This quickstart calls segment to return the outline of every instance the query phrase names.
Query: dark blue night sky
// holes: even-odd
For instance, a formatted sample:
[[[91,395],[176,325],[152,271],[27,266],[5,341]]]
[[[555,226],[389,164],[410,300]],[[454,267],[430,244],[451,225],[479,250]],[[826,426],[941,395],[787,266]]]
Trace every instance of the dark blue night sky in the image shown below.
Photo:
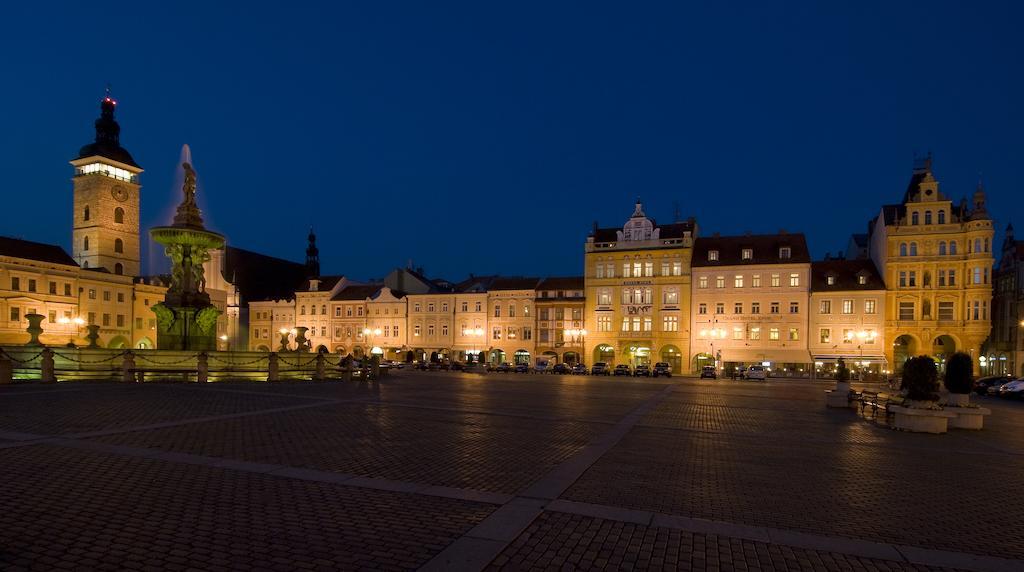
[[[296,2],[216,7],[215,3],[82,2],[47,8],[31,1],[6,5],[0,44],[4,56],[4,135],[0,141],[0,164],[5,172],[2,234],[70,246],[72,157],[90,140],[105,84],[112,83],[124,145],[143,167],[143,226],[166,223],[180,195],[173,180],[182,143],[192,146],[206,222],[238,246],[300,261],[309,225],[317,228],[324,271],[369,279],[412,260],[433,276],[459,279],[470,273],[561,275],[581,272],[583,243],[594,219],[604,226],[621,225],[640,196],[652,217],[670,220],[676,201],[683,216],[696,216],[703,233],[805,231],[816,256],[843,248],[850,233],[860,232],[882,204],[900,200],[916,154],[932,151],[941,188],[956,200],[972,192],[981,173],[1000,232],[1011,219],[1023,226],[1024,40],[1020,2],[831,3],[673,3],[367,2],[309,6]]]

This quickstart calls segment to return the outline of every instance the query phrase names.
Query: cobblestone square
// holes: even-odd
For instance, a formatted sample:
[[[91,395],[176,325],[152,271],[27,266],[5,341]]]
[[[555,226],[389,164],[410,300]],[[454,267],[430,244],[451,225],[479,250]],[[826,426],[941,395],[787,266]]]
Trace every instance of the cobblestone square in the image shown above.
[[[426,373],[403,371],[373,383],[321,382],[174,384],[17,384],[0,389],[0,569],[293,570],[427,569],[594,570],[1019,570],[1024,562],[1024,495],[1016,494],[1024,480],[1024,404],[974,397],[995,411],[983,431],[930,436],[897,432],[852,411],[824,409],[822,383],[775,380],[765,383],[723,381],[606,379],[545,375]]]

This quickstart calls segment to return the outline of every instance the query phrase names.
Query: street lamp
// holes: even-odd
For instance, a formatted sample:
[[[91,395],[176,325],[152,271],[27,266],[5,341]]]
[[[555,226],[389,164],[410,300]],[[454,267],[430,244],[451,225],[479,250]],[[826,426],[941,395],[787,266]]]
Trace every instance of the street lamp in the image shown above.
[[[462,336],[471,338],[472,342],[471,345],[473,354],[477,355],[477,363],[480,363],[479,354],[476,348],[477,346],[477,340],[482,338],[484,331],[481,327],[474,327],[476,328],[462,330]]]
[[[369,354],[377,354],[382,353],[381,351],[375,352],[373,351],[375,346],[372,344],[373,336],[377,336],[381,335],[382,331],[380,328],[372,329],[368,328],[364,328],[362,332],[367,339],[367,344],[371,347]]]
[[[229,338],[227,334],[222,334],[219,336],[219,340],[224,343],[225,349],[226,350],[230,349],[229,348],[228,341]]]
[[[572,346],[579,346],[580,351],[577,352],[577,360],[582,354],[582,350],[585,343],[585,337],[587,334],[587,329],[578,328],[572,328],[564,330],[564,334],[570,338]]]
[[[80,317],[71,318],[65,317],[58,318],[57,323],[66,326],[74,325],[69,334],[69,342],[67,347],[75,347],[74,338],[82,326],[86,323],[84,319]]]

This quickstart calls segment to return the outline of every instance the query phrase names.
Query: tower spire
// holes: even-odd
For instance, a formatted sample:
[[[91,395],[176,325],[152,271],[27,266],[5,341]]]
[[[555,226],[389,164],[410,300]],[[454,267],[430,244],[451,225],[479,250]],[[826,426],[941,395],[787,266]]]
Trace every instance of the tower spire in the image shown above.
[[[309,230],[308,241],[308,245],[306,251],[306,267],[308,278],[317,280],[320,276],[319,251],[316,245],[316,236],[312,225]]]

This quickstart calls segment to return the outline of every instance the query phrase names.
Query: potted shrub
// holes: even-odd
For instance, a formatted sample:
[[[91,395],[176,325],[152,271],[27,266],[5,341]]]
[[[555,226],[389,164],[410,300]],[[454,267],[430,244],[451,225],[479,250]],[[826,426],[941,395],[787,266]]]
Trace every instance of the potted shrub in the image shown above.
[[[827,392],[827,407],[841,408],[850,407],[850,396],[851,392],[850,379],[850,370],[846,367],[844,359],[840,357],[837,361],[836,377],[836,386],[834,390]]]
[[[895,428],[914,432],[943,433],[947,431],[949,419],[957,414],[944,411],[938,404],[939,397],[938,373],[934,360],[926,356],[919,356],[909,359],[905,364],[903,370],[903,390],[905,398],[903,406],[891,406],[895,416]]]
[[[972,387],[973,360],[969,355],[963,352],[955,352],[946,362],[946,370],[943,383],[949,393],[946,402],[946,406],[950,412],[956,413],[956,417],[949,419],[949,426],[955,428],[973,429],[980,430],[983,426],[984,416],[989,414],[990,410],[970,404],[970,394]]]

